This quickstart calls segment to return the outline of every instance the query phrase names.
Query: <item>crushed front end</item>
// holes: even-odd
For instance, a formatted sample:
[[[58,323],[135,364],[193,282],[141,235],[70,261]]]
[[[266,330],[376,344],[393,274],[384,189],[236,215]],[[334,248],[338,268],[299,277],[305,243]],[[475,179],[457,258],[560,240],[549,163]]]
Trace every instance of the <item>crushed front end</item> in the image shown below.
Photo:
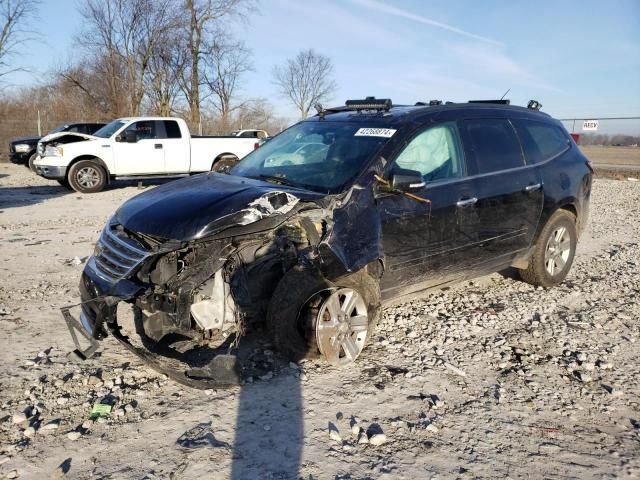
[[[240,379],[240,365],[228,353],[253,322],[263,317],[274,289],[286,271],[304,262],[310,269],[319,260],[318,246],[329,230],[325,211],[313,202],[302,202],[290,193],[273,191],[261,195],[245,208],[219,218],[203,226],[193,238],[186,240],[168,239],[128,230],[114,216],[106,225],[84,270],[80,284],[81,304],[78,318],[74,317],[68,307],[61,309],[81,359],[91,356],[97,348],[98,342],[110,334],[157,370],[182,383],[199,388],[238,383]],[[131,311],[132,323],[124,324],[121,313],[124,303]],[[89,348],[83,348],[78,333],[89,342]]]

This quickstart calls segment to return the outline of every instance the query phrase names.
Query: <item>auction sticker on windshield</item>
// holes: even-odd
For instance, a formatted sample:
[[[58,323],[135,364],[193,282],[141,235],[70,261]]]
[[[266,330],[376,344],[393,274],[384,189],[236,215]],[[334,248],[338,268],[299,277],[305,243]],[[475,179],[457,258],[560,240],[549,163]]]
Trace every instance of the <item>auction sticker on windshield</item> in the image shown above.
[[[391,138],[396,131],[395,129],[377,128],[359,128],[353,136],[369,136]]]

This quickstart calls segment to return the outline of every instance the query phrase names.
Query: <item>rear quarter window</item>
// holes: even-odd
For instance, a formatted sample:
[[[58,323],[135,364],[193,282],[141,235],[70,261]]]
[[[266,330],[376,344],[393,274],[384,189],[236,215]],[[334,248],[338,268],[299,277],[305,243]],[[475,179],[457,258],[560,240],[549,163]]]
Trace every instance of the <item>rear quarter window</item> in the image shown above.
[[[555,156],[569,148],[570,141],[566,134],[559,127],[541,122],[520,119],[515,122],[516,127],[523,146],[528,163],[539,163]]]
[[[181,134],[179,126],[177,122],[173,120],[164,120],[163,123],[166,134],[165,138],[172,139],[177,139],[181,138]]]
[[[468,119],[463,122],[471,152],[475,161],[476,174],[489,173],[524,166],[524,160],[520,143],[510,122],[505,119]]]

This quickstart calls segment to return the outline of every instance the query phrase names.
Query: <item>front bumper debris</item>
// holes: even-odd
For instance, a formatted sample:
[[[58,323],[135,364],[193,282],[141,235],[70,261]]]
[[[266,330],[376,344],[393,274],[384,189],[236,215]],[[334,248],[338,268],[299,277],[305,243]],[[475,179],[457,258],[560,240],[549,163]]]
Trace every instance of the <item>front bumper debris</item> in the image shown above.
[[[60,309],[66,323],[73,341],[76,348],[73,352],[79,360],[85,360],[93,356],[99,347],[98,341],[92,335],[93,332],[88,330],[88,325],[86,322],[86,315],[83,319],[84,312],[81,314],[79,322],[70,312],[70,307],[64,307]],[[89,343],[88,347],[83,348],[78,338],[78,333]]]
[[[66,323],[75,346],[74,357],[79,360],[85,360],[93,356],[99,347],[99,340],[105,337],[107,330],[119,342],[140,358],[153,369],[182,384],[196,389],[208,389],[241,384],[241,368],[236,356],[232,355],[216,355],[205,365],[200,367],[185,369],[176,368],[176,362],[160,354],[135,346],[126,335],[123,335],[114,315],[108,314],[116,309],[107,301],[115,297],[109,297],[105,299],[93,299],[80,305],[81,311],[78,319],[70,312],[74,306],[61,307],[61,312]],[[87,341],[88,346],[83,346],[80,337]],[[95,313],[95,318],[90,314]],[[109,317],[107,322],[105,316]]]

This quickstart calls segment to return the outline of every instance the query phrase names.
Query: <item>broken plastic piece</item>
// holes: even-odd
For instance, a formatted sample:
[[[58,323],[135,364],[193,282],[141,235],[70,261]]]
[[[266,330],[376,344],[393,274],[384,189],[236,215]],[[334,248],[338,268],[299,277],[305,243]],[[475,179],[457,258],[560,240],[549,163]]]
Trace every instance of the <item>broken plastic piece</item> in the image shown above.
[[[187,376],[194,379],[210,379],[222,384],[232,385],[240,383],[240,368],[237,357],[233,355],[226,355],[222,354],[216,356],[205,366],[201,368],[194,368],[185,373]]]

